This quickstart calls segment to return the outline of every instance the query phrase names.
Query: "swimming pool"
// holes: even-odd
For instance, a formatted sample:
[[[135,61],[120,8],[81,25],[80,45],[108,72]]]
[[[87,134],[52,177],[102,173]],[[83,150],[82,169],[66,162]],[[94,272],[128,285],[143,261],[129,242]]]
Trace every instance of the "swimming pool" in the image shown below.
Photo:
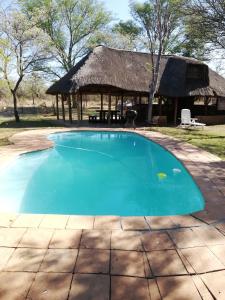
[[[27,213],[50,214],[103,215],[138,216],[156,216],[186,214],[204,209],[204,200],[200,191],[190,175],[181,163],[169,152],[157,144],[137,134],[128,132],[92,131],[78,131],[74,132],[50,134],[48,138],[54,142],[54,148],[22,155],[0,172],[0,211]]]

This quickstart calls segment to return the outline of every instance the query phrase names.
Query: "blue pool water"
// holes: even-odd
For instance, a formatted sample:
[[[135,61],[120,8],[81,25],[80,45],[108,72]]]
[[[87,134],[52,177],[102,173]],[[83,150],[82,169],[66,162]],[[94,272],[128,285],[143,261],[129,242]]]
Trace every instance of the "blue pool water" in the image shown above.
[[[27,213],[54,214],[108,215],[134,216],[143,215],[167,215],[186,214],[204,209],[204,200],[198,188],[184,166],[171,154],[160,146],[137,134],[122,132],[107,132],[81,131],[49,135],[49,139],[55,142],[55,147],[51,149],[22,155],[6,168],[0,171],[0,211]]]

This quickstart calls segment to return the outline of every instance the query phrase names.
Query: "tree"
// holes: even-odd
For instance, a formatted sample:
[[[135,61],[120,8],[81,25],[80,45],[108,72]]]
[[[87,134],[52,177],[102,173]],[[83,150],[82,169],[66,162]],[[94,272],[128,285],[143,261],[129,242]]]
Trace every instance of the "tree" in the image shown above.
[[[17,108],[17,92],[20,85],[25,76],[26,75],[36,70],[40,69],[40,65],[47,59],[47,49],[43,41],[46,37],[40,29],[36,27],[36,20],[32,18],[27,18],[24,14],[17,10],[12,10],[10,11],[0,11],[0,18],[1,38],[0,43],[0,71],[7,84],[13,98],[14,115],[17,122],[19,121],[19,116]]]
[[[63,72],[68,72],[75,64],[79,59],[89,52],[90,48],[94,47],[99,41],[99,31],[103,30],[110,20],[111,20],[110,15],[105,9],[102,3],[95,0],[20,0],[23,10],[30,16],[39,16],[39,26],[49,37],[52,50],[52,55],[54,60],[47,70],[58,77],[61,77]]]
[[[202,37],[204,37],[205,41],[215,46],[220,49],[225,50],[225,0],[192,0],[187,6],[186,13],[192,16],[192,27],[196,34],[200,33]]]
[[[168,47],[170,40],[174,34],[178,29],[181,22],[181,9],[184,5],[184,1],[180,0],[150,0],[143,3],[136,2],[132,2],[131,7],[132,14],[137,23],[141,26],[145,34],[146,42],[146,47],[150,53],[150,62],[148,68],[151,74],[151,78],[149,86],[149,96],[148,113],[148,117],[147,121],[151,124],[152,118],[152,105],[153,101],[156,91],[158,83],[160,65],[162,56],[166,51]]]

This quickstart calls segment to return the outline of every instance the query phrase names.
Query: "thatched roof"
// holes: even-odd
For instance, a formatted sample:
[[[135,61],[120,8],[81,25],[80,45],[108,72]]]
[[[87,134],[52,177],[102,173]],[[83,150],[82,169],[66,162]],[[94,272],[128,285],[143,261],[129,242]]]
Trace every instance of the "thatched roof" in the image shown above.
[[[70,94],[80,91],[89,93],[94,92],[110,92],[113,94],[120,93],[129,94],[136,93],[148,95],[149,84],[151,75],[150,68],[150,55],[146,53],[135,52],[110,48],[103,46],[98,46],[86,56],[77,64],[63,77],[51,86],[47,91],[48,94],[55,94],[59,93]],[[162,96],[173,97],[203,96],[225,96],[225,79],[221,76],[212,70],[205,64],[194,59],[182,57],[165,55],[162,58],[160,70],[160,76],[159,85],[157,89],[157,93]],[[195,65],[199,66],[204,74],[204,79],[199,80],[191,79],[187,79],[187,67]]]

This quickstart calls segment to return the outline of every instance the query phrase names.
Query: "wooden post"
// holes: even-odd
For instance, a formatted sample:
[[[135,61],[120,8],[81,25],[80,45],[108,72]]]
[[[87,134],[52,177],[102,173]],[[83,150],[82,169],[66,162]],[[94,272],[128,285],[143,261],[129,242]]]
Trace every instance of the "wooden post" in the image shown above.
[[[82,93],[80,93],[80,119],[83,120],[83,100]]]
[[[178,124],[177,123],[177,117],[178,103],[178,98],[175,98],[174,109],[174,125]]]
[[[69,114],[69,120],[71,124],[72,122],[72,112],[71,101],[71,97],[69,94],[68,98],[68,102]]]
[[[64,94],[61,94],[61,100],[62,110],[62,114],[63,120],[65,123],[65,115],[64,102]]]
[[[101,92],[101,110],[103,110],[103,94]]]
[[[162,98],[163,97],[159,96],[159,116],[163,115],[162,114]]]
[[[111,125],[111,94],[109,94],[108,99],[109,100],[108,107],[108,125]]]
[[[208,113],[208,108],[209,98],[207,95],[204,100],[205,110],[205,115],[209,114]]]
[[[80,115],[80,98],[79,100],[80,96],[79,98],[80,94],[77,94],[77,98],[76,96],[77,102],[77,111],[78,125],[80,122],[80,118],[81,120]]]
[[[123,118],[123,111],[124,101],[124,97],[122,94],[121,101],[121,115]]]
[[[58,94],[56,94],[56,110],[57,120],[59,120],[59,109],[58,102],[59,98],[58,100]]]

